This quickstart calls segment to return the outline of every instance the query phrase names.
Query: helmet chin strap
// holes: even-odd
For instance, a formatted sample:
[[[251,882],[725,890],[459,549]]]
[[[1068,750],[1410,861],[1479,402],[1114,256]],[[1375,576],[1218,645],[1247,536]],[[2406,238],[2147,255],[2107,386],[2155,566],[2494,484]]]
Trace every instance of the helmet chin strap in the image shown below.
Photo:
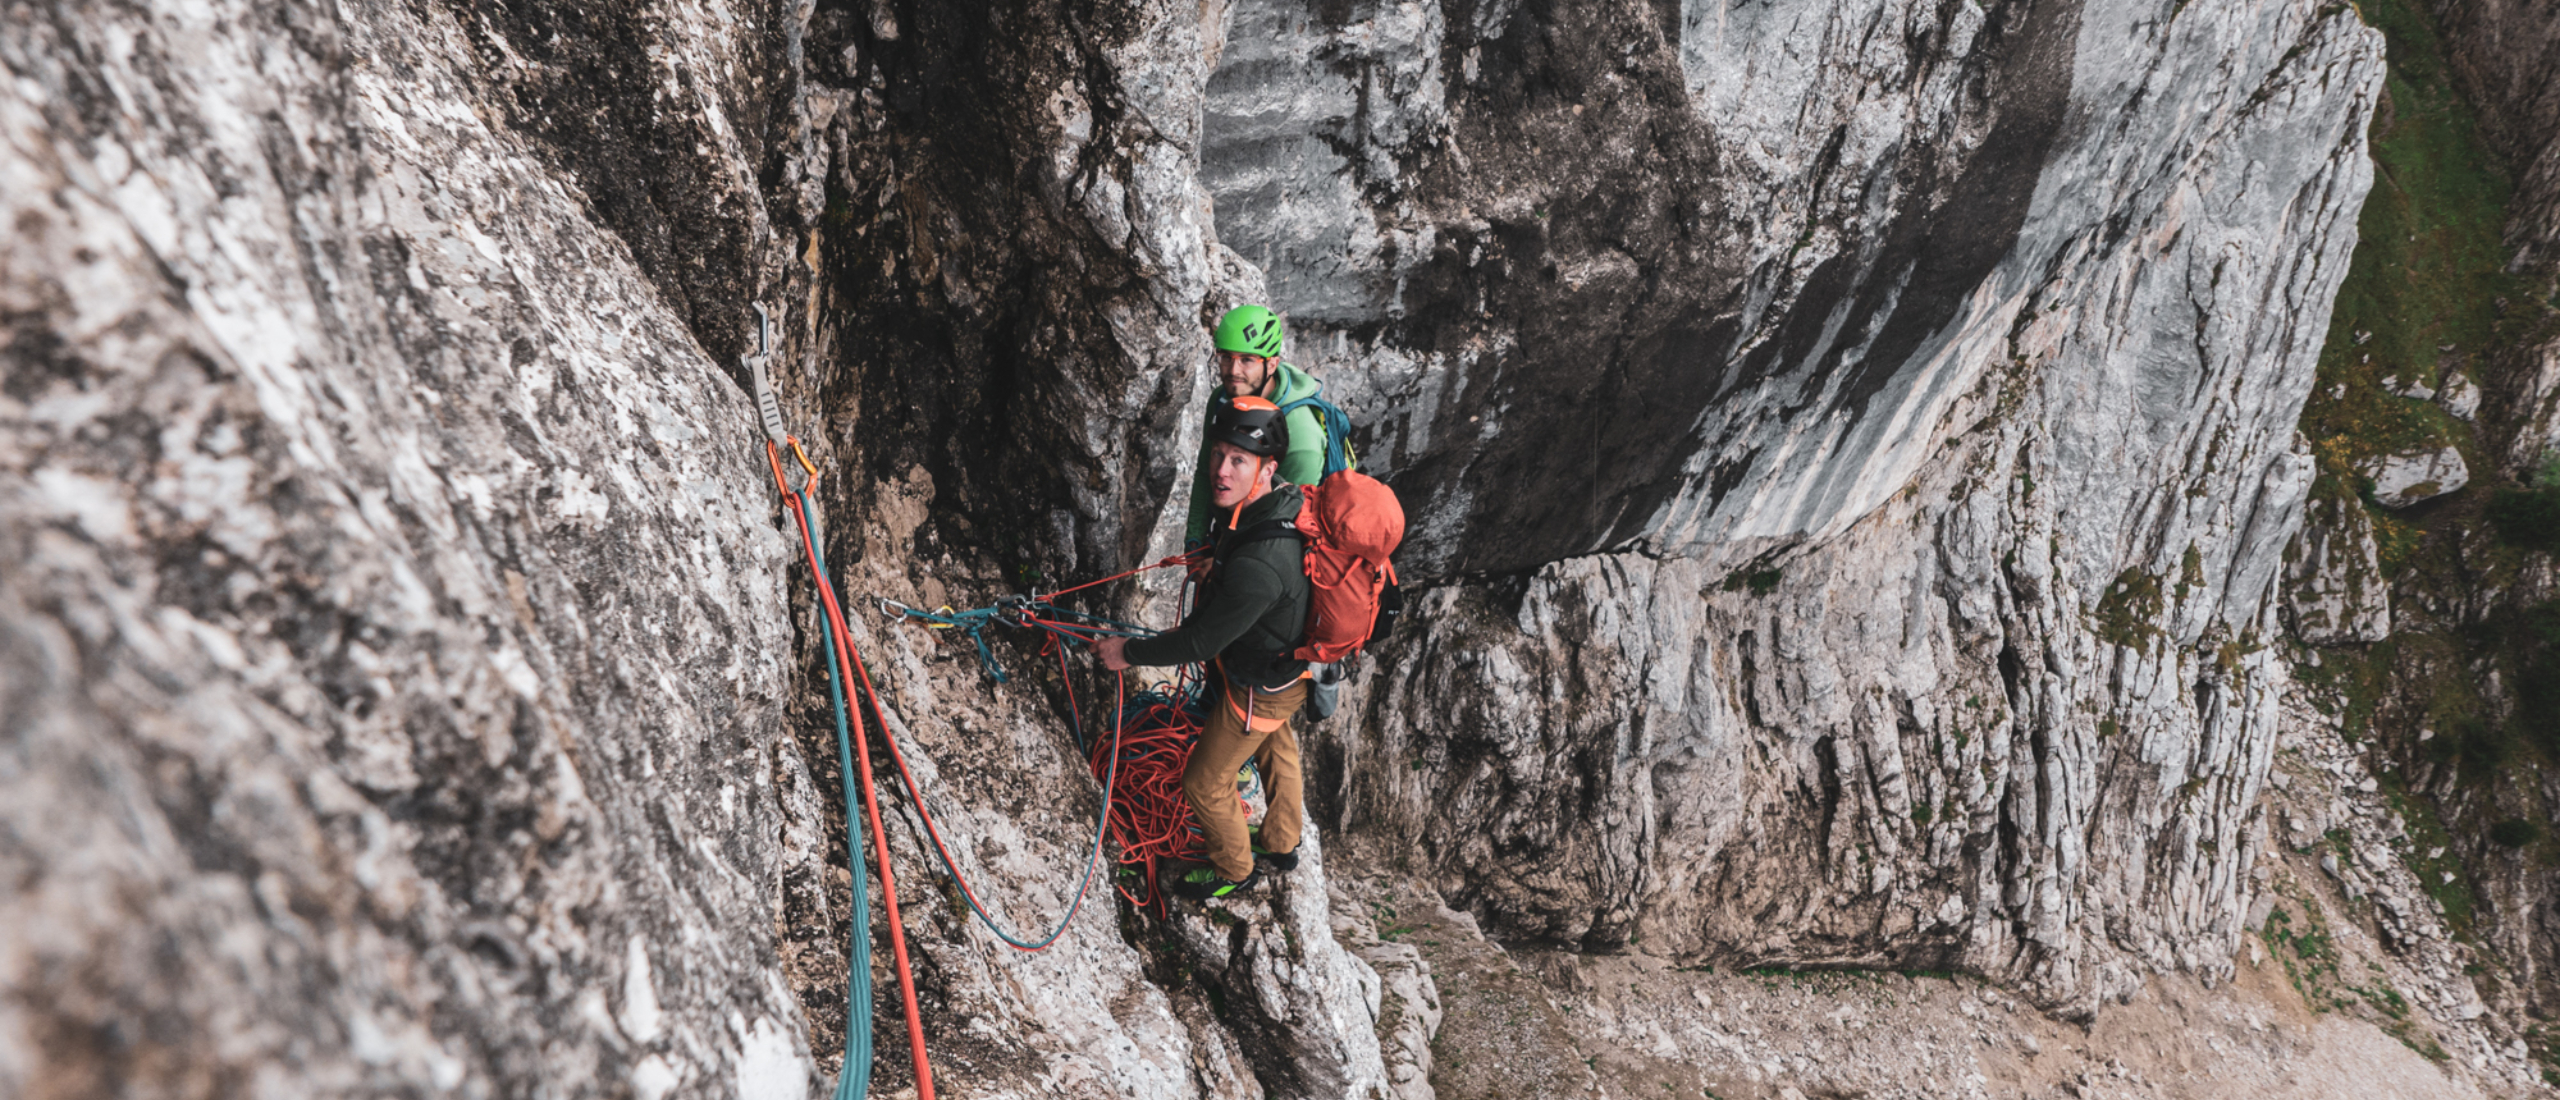
[[[1234,530],[1238,525],[1242,508],[1248,506],[1268,491],[1265,478],[1266,466],[1271,460],[1262,456],[1256,456],[1256,469],[1247,489],[1246,495],[1235,504],[1231,510],[1228,525],[1229,530]]]

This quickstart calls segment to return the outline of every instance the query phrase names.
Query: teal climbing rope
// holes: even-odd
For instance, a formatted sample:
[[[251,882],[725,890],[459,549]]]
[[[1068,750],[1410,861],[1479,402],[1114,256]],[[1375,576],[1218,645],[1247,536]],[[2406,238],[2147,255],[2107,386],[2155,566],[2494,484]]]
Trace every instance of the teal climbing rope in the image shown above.
[[[786,432],[766,364],[773,345],[769,313],[757,304],[757,351],[741,359],[754,378],[759,415],[767,437],[765,452],[777,486],[794,516],[813,575],[830,655],[829,691],[836,727],[847,827],[849,882],[846,1055],[835,1090],[836,1100],[862,1100],[867,1094],[873,1058],[868,882],[864,863],[862,818],[870,818],[888,927],[914,1067],[917,1100],[934,1100],[936,1093],[908,956],[886,835],[878,815],[867,747],[856,739],[861,717],[846,704],[849,688],[860,665],[813,527],[814,505],[806,491],[819,473],[796,439]],[[781,453],[786,446],[797,462],[796,476],[786,475]],[[860,807],[856,804],[855,780],[860,779]]]
[[[844,778],[843,787],[851,883],[845,1062],[835,1094],[837,1100],[865,1100],[873,1061],[872,1026],[873,1000],[870,955],[868,882],[862,867],[864,838],[853,775],[854,765],[845,686],[851,673],[839,668],[842,662],[832,622],[821,607],[819,618],[827,636],[829,685],[839,752],[839,775]],[[811,553],[819,584],[828,584],[822,552],[811,539]],[[804,513],[809,506],[805,491],[798,493]]]
[[[1010,678],[995,657],[984,631],[991,625],[1009,625],[1036,629],[1063,643],[1089,642],[1104,636],[1147,637],[1156,632],[1114,619],[1059,606],[1043,598],[1025,595],[1011,597],[991,606],[961,610],[946,607],[928,611],[884,598],[879,601],[882,611],[894,618],[921,622],[934,629],[959,629],[971,639],[984,669],[995,683],[1006,684]]]

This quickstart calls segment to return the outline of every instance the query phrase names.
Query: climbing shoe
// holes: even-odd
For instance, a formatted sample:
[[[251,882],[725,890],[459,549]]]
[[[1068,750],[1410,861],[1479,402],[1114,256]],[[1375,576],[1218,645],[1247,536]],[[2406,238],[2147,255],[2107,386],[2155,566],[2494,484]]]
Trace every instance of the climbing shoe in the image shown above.
[[[1298,864],[1298,854],[1294,849],[1288,852],[1277,853],[1269,852],[1260,846],[1261,827],[1257,825],[1249,828],[1249,835],[1252,840],[1252,852],[1258,868],[1266,865],[1276,872],[1294,871]]]
[[[1259,883],[1261,876],[1259,865],[1241,882],[1227,880],[1212,866],[1203,864],[1192,867],[1174,876],[1168,888],[1174,896],[1192,900],[1204,900],[1223,897],[1254,888]]]

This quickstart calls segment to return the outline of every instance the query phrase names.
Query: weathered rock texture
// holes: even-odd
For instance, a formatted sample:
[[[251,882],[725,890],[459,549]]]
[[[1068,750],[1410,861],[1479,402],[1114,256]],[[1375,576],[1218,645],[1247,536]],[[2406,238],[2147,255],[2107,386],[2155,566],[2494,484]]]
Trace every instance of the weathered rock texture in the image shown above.
[[[1213,79],[1212,122],[1356,105],[1326,144],[1209,140],[1221,221],[1324,227],[1353,249],[1254,247],[1284,307],[1302,255],[1331,286],[1365,273],[1366,299],[1314,298],[1300,357],[1355,396],[1373,428],[1366,450],[1422,516],[1408,568],[1435,581],[1415,635],[1383,660],[1341,770],[1346,821],[1428,836],[1451,897],[1510,933],[1774,962],[1967,968],[2024,981],[2053,999],[2115,992],[2142,966],[2225,967],[2238,929],[2257,788],[2272,741],[2271,583],[2303,506],[2310,466],[2292,434],[2369,174],[2361,139],[2380,73],[2377,41],[2346,12],[2315,7],[1795,4],[1748,7],[1580,4],[1441,14],[1424,90],[1404,99],[1408,8],[1354,5],[1351,20],[1281,19],[1249,61],[1295,77]],[[1359,181],[1368,219],[1310,214],[1327,188],[1272,193],[1261,174],[1330,156]]]
[[[964,606],[1161,555],[1194,447],[1208,319],[1245,297],[1290,311],[1297,350],[1362,417],[1362,450],[1413,508],[1417,629],[1386,648],[1314,750],[1338,826],[1416,843],[1443,895],[1496,933],[1745,961],[1970,968],[2080,1009],[2157,966],[2226,971],[2242,918],[2275,714],[2272,588],[2309,476],[2292,431],[2362,193],[2378,56],[2350,9],[2313,5],[1504,2],[1189,3],[178,4],[1,8],[0,503],[0,1093],[807,1094],[837,1072],[849,876],[816,616],[739,387],[752,300],[775,310],[782,402],[820,461],[825,544],[927,800],[999,918],[1031,931],[1065,911],[1093,809],[1058,672],[1025,640],[996,639],[1013,683],[991,686],[968,645],[871,616],[872,597]],[[927,1029],[951,1095],[1424,1096],[1436,1001],[1419,961],[1332,904],[1321,857],[1265,898],[1155,923],[1106,894],[1043,956],[995,946],[893,820]],[[911,1083],[883,953],[875,1089]]]
[[[474,1095],[806,1093],[832,1076],[841,1027],[844,853],[815,622],[730,360],[760,296],[783,317],[785,398],[828,468],[829,544],[851,593],[966,601],[1025,582],[1019,567],[1088,568],[1143,548],[1175,475],[1211,276],[1252,277],[1212,247],[1190,157],[1204,73],[1196,10],[1123,10],[1070,33],[1074,12],[893,11],[460,5],[69,7],[7,10],[5,309],[6,785],[0,1091],[13,1095],[319,1093],[425,1087]],[[1107,886],[1058,948],[1027,960],[996,949],[929,880],[911,829],[897,829],[927,1014],[949,1089],[980,1095],[1355,1095],[1383,1087],[1376,975],[1332,941],[1320,870],[1274,909],[1287,930],[1195,960],[1235,974],[1230,1005],[1275,977],[1260,1010],[1217,1019],[1174,942],[1122,931]],[[933,721],[896,727],[970,869],[1005,919],[1033,928],[1064,912],[1094,799],[1050,700],[1034,687],[994,694],[960,651],[859,624],[893,702]],[[883,955],[878,1088],[905,1080],[904,1041]],[[1013,150],[979,122],[1056,154],[1041,180],[1012,178]],[[1039,16],[1053,37],[999,34],[993,20]],[[975,75],[997,61],[1028,84],[990,86]]]
[[[2303,531],[2289,554],[2284,590],[2286,627],[2297,639],[2314,646],[2380,641],[2391,634],[2390,590],[2381,573],[2371,519],[2364,510],[2343,499],[2316,501],[2308,510]]]
[[[0,1091],[13,1095],[324,1095],[431,1089],[470,1096],[694,1090],[800,1096],[814,1076],[797,1008],[774,967],[778,725],[791,639],[776,577],[786,562],[754,467],[735,439],[748,407],[573,185],[481,107],[462,27],[432,9],[242,5],[9,8],[0,42],[0,199],[10,231],[0,265],[6,384],[0,388],[0,754],[0,857],[12,886],[0,898]],[[716,39],[698,35],[668,66],[717,67]]]

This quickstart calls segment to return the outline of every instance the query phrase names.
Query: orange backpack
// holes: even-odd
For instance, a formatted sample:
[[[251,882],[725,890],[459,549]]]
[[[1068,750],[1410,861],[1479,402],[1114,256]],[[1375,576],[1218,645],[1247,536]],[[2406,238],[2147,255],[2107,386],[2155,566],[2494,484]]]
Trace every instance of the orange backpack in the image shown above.
[[[1402,605],[1390,558],[1405,530],[1404,510],[1392,490],[1376,479],[1347,468],[1327,475],[1317,485],[1303,487],[1304,505],[1295,525],[1305,541],[1304,568],[1313,590],[1305,644],[1292,654],[1298,659],[1321,664],[1337,662],[1390,631]]]

